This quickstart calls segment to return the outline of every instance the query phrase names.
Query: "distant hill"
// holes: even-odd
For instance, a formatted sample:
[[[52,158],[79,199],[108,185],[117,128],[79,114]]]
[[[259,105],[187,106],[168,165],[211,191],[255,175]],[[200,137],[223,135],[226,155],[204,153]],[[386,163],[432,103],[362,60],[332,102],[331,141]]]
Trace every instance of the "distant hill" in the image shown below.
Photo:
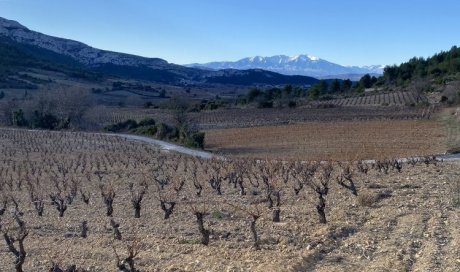
[[[249,69],[263,69],[287,75],[299,75],[310,76],[320,78],[333,78],[357,80],[365,74],[381,75],[383,71],[383,67],[378,65],[361,67],[355,66],[344,66],[327,61],[314,56],[308,55],[287,56],[285,55],[275,55],[277,56],[265,57],[259,57],[261,56],[246,58],[232,62],[231,61],[215,62],[200,64],[195,63],[187,65],[188,67],[192,67],[216,70],[225,69],[238,69],[242,70]]]
[[[303,76],[288,76],[273,72],[260,69],[239,70],[233,69],[224,69],[211,73],[204,78],[207,83],[231,84],[238,85],[249,85],[253,84],[266,85],[285,85],[289,84],[298,85],[312,85],[319,82],[319,80],[315,78]]]
[[[402,85],[416,79],[429,79],[434,81],[437,83],[441,83],[449,78],[448,77],[460,73],[460,48],[454,46],[448,51],[438,53],[426,59],[414,57],[407,62],[400,64],[402,65],[387,66],[384,70],[383,76],[379,78],[376,84],[379,85],[385,84]]]
[[[318,81],[311,77],[288,76],[262,70],[250,70],[238,72],[230,70],[214,71],[187,67],[170,63],[160,58],[149,58],[97,49],[77,41],[54,37],[33,31],[15,21],[0,18],[0,78],[22,67],[55,70],[61,70],[67,73],[73,73],[91,78],[100,75],[123,77],[177,85],[196,84],[266,85],[296,84],[307,85],[313,84]]]

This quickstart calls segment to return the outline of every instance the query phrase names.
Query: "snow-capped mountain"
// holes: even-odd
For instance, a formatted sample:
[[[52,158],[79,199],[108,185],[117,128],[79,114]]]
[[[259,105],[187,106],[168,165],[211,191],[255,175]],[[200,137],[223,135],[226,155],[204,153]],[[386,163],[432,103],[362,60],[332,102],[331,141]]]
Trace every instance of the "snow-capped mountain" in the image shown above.
[[[18,63],[12,61],[8,64],[17,69],[22,69],[29,59],[30,69],[35,64],[39,69],[43,68],[43,63],[47,63],[51,67],[55,66],[67,71],[74,71],[74,64],[87,72],[97,72],[109,77],[113,76],[132,79],[136,79],[175,85],[204,84],[221,84],[251,86],[256,85],[284,85],[288,84],[301,85],[311,85],[319,81],[315,78],[304,76],[290,76],[259,69],[249,69],[244,71],[232,69],[213,71],[206,69],[193,68],[170,63],[160,58],[149,58],[127,54],[98,49],[77,41],[47,35],[31,30],[17,22],[0,17],[0,49],[15,47],[14,53],[23,61]],[[8,54],[9,50],[0,50],[4,54]],[[70,68],[68,61],[74,62]],[[0,60],[4,57],[0,54]]]
[[[186,66],[192,67],[203,68],[215,70],[226,69],[263,69],[287,75],[302,75],[323,78],[335,77],[336,78],[359,77],[365,74],[383,74],[383,66],[376,65],[374,66],[365,66],[361,67],[355,66],[344,66],[330,62],[308,54],[292,56],[279,55],[268,57],[262,57],[260,56],[244,58],[234,62],[227,61],[219,62],[213,62],[201,64],[194,63]]]

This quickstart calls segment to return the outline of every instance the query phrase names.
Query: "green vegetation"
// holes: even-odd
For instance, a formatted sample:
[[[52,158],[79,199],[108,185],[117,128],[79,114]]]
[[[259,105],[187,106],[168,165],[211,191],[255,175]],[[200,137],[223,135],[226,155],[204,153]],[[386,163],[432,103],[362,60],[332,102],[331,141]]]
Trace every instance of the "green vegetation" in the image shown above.
[[[229,102],[227,101],[222,100],[218,95],[215,99],[207,100],[209,99],[204,99],[200,101],[200,103],[191,106],[186,110],[190,112],[195,112],[213,110],[226,106]]]
[[[170,125],[163,123],[158,123],[157,125],[154,119],[144,119],[138,123],[134,120],[128,120],[111,125],[104,128],[104,130],[111,132],[128,132],[132,133],[145,135],[153,137],[162,140],[166,140],[176,142],[192,148],[197,148],[204,149],[204,141],[205,133],[197,131],[187,130],[183,128]]]
[[[296,102],[297,98],[306,97],[308,92],[308,88],[296,87],[291,86],[293,85],[287,85],[282,88],[277,87],[265,89],[253,88],[245,95],[238,97],[238,103],[242,105],[254,103],[256,104],[258,108],[272,108],[275,102],[281,103],[284,102],[290,107],[296,107],[298,103]]]
[[[328,100],[332,98],[331,95],[344,95],[349,94],[352,92],[360,92],[364,90],[363,84],[361,82],[355,83],[348,79],[346,80],[332,79],[334,80],[322,80],[316,84],[312,86],[309,90],[309,98],[313,100]]]
[[[34,111],[32,118],[28,119],[26,118],[23,109],[18,110],[13,112],[12,123],[14,126],[21,127],[33,128],[54,130],[59,129],[64,129],[69,128],[70,122],[69,118],[60,119],[56,116],[51,113],[44,113],[37,110]]]
[[[23,88],[23,86],[26,82],[19,80],[12,80],[9,76],[17,75],[23,79],[36,82],[42,80],[18,74],[18,72],[28,69],[33,68],[53,71],[62,72],[72,77],[90,80],[100,80],[101,75],[91,71],[79,63],[69,57],[44,49],[34,46],[16,42],[10,39],[4,37],[0,37],[0,88],[4,84],[8,87],[16,87]]]
[[[450,80],[451,76],[455,75],[460,72],[460,48],[455,46],[446,52],[441,52],[427,59],[415,57],[404,63],[398,66],[394,65],[385,67],[383,76],[379,77],[375,85],[380,86],[387,84],[395,85],[397,86],[405,84],[416,79],[425,78],[430,79],[439,84],[444,83]]]

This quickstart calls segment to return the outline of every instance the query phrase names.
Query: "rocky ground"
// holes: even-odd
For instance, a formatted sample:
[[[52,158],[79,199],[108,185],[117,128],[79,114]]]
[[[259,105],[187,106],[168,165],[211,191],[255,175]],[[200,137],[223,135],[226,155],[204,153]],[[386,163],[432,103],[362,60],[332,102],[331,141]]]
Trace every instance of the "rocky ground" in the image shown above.
[[[248,194],[244,196],[239,195],[239,190],[225,181],[222,187],[222,195],[217,195],[204,178],[205,185],[200,202],[193,202],[195,189],[189,175],[180,194],[176,196],[177,206],[169,219],[165,220],[160,205],[161,194],[154,182],[149,179],[149,188],[142,202],[141,218],[133,217],[132,196],[127,184],[143,177],[132,173],[140,172],[144,164],[154,170],[153,159],[163,154],[172,160],[183,160],[185,155],[172,157],[170,153],[160,152],[150,145],[107,135],[63,132],[42,132],[18,130],[0,130],[0,147],[1,201],[11,199],[0,218],[2,232],[15,234],[17,225],[11,215],[15,210],[11,197],[17,201],[29,234],[23,242],[27,254],[23,271],[48,271],[53,263],[65,267],[71,265],[90,271],[116,271],[116,256],[126,259],[130,245],[136,250],[135,265],[140,271],[460,271],[460,161],[412,165],[404,164],[401,173],[393,169],[387,174],[370,168],[368,175],[355,171],[353,175],[359,194],[355,196],[335,182],[336,168],[326,200],[327,224],[319,224],[316,210],[317,194],[307,185],[296,195],[291,181],[281,186],[281,222],[272,222],[272,210],[267,207],[267,202],[256,202],[264,196],[264,186],[254,189],[246,182]],[[49,194],[56,191],[52,177],[64,178],[52,172],[59,172],[66,168],[68,180],[81,179],[80,189],[91,197],[86,205],[79,192],[62,217],[58,217],[58,212],[49,200]],[[38,216],[31,201],[26,177],[39,177],[45,206],[43,217]],[[115,193],[113,217],[106,217],[106,209],[99,188],[98,175],[104,175],[103,184],[113,184]],[[0,245],[0,271],[14,271],[14,257],[2,237]],[[204,227],[211,232],[209,246],[201,245],[195,210],[205,211]],[[260,250],[254,250],[250,228],[250,214],[257,211],[262,215],[255,225],[260,239]],[[120,224],[122,240],[114,240],[110,219]],[[87,220],[88,237],[82,239],[80,226]],[[172,171],[171,179],[180,174],[180,169]],[[22,187],[18,186],[19,179],[23,181]]]

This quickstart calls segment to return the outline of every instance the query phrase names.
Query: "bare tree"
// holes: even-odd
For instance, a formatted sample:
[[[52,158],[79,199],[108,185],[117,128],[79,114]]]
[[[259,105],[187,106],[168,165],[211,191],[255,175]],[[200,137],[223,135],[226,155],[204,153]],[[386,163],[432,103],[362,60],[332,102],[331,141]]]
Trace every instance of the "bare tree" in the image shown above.
[[[141,204],[141,203],[146,192],[148,187],[146,182],[142,180],[138,185],[136,189],[134,189],[134,183],[129,183],[129,187],[131,194],[131,202],[133,206],[135,213],[135,218],[140,218]]]
[[[311,181],[309,185],[316,193],[318,197],[318,203],[316,206],[317,212],[319,216],[319,222],[323,224],[327,223],[325,211],[326,205],[326,200],[325,198],[328,193],[329,189],[329,182],[330,182],[333,169],[332,163],[328,162],[322,164],[319,170],[319,176]]]
[[[49,195],[52,203],[52,205],[54,205],[59,212],[59,217],[63,217],[64,215],[64,213],[67,209],[67,200],[65,196],[62,192],[56,192]]]
[[[206,203],[195,203],[191,203],[191,210],[194,215],[195,215],[197,224],[198,225],[198,229],[201,235],[201,244],[205,245],[209,245],[209,241],[210,231],[204,227],[204,218],[209,214]]]
[[[136,238],[130,242],[126,245],[127,257],[121,258],[114,245],[112,245],[112,248],[114,252],[116,259],[116,265],[120,272],[138,272],[140,271],[135,268],[135,259],[139,253],[141,248],[141,244],[139,240]]]
[[[291,174],[293,177],[294,183],[295,183],[293,187],[294,189],[295,195],[298,195],[303,188],[310,183],[314,176],[316,171],[319,166],[319,164],[315,162],[306,163],[298,162],[297,162],[292,165],[292,169]]]
[[[80,193],[82,201],[87,205],[89,205],[90,197],[91,197],[91,193],[89,192],[85,192],[81,189],[80,188]]]
[[[353,180],[353,172],[349,164],[345,164],[339,163],[339,165],[341,168],[341,172],[337,177],[337,181],[339,185],[351,191],[352,194],[356,196],[358,195],[356,187]]]
[[[112,218],[110,221],[110,224],[113,230],[114,239],[117,240],[121,240],[122,238],[121,231],[120,233],[119,227],[120,227],[119,223],[116,223]]]
[[[397,173],[401,173],[402,169],[402,161],[395,159],[391,161],[391,165],[393,169],[395,169],[399,172]]]
[[[13,214],[13,217],[18,227],[12,229],[6,228],[6,229],[2,227],[1,230],[3,232],[3,236],[6,243],[9,251],[15,256],[15,268],[16,272],[24,272],[22,267],[25,261],[27,255],[24,246],[24,241],[27,237],[29,233],[26,227],[25,223],[22,219],[22,214],[17,207]]]
[[[88,234],[88,228],[87,221],[85,220],[81,222],[80,231],[80,237],[85,238],[87,238]]]
[[[112,184],[104,185],[105,184],[100,184],[99,187],[104,203],[106,206],[107,210],[106,214],[108,217],[112,217],[113,213],[113,202],[116,195],[115,191]]]
[[[265,195],[268,202],[268,206],[272,211],[272,222],[280,222],[281,204],[281,196],[284,190],[285,183],[283,181],[283,166],[280,162],[266,161],[265,162],[261,162],[259,175],[263,182],[265,186]]]
[[[357,162],[357,165],[356,165],[359,172],[364,174],[367,175],[369,169],[368,165],[364,162],[360,160],[360,161]]]
[[[222,161],[221,160],[213,159],[210,163],[210,165],[208,169],[207,168],[207,172],[209,176],[209,183],[212,189],[214,189],[218,195],[222,195],[222,183],[225,177],[225,168]]]
[[[2,201],[2,205],[0,209],[0,216],[2,216],[5,212],[7,208],[8,201],[6,199]]]
[[[256,225],[262,214],[262,208],[258,205],[263,202],[259,200],[260,201],[254,201],[249,204],[251,205],[236,205],[232,203],[227,202],[228,205],[233,208],[237,211],[241,211],[242,212],[249,217],[250,221],[250,230],[253,240],[253,248],[256,250],[260,250],[260,240],[258,234]]]
[[[246,192],[244,184],[245,178],[247,177],[248,171],[248,166],[246,161],[242,160],[236,160],[231,162],[228,166],[230,168],[226,177],[229,181],[234,187],[238,186],[240,193],[240,195],[246,195]]]
[[[27,184],[29,192],[30,199],[32,202],[36,211],[38,216],[43,216],[44,206],[44,197],[42,193],[37,189],[38,185],[34,185],[28,178],[28,182]],[[35,183],[38,184],[38,183],[39,182]]]

